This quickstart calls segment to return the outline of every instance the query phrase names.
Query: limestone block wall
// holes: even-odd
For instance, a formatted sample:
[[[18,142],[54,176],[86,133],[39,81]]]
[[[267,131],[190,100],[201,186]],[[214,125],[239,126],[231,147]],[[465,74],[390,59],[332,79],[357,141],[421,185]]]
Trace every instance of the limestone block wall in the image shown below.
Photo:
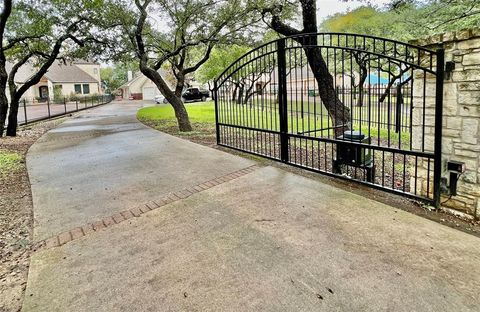
[[[443,208],[452,212],[463,214],[470,217],[480,218],[480,29],[470,29],[447,33],[424,39],[416,40],[411,43],[433,49],[441,45],[445,48],[445,62],[453,62],[455,67],[453,71],[447,72],[444,82],[444,88],[442,144],[442,176],[448,178],[449,174],[446,170],[446,164],[448,160],[452,160],[464,162],[466,166],[466,171],[460,178],[458,182],[458,194],[447,201],[449,195],[442,195]],[[435,92],[435,77],[419,71],[414,76],[414,99],[412,139],[416,150],[421,150],[422,127],[423,119],[419,108],[423,106],[423,82],[426,81],[425,100],[426,104],[425,135],[425,151],[433,151]],[[418,173],[421,183],[417,183],[417,192],[426,195],[427,169],[427,161],[420,161],[417,166]],[[433,183],[433,170],[430,177],[430,183]]]

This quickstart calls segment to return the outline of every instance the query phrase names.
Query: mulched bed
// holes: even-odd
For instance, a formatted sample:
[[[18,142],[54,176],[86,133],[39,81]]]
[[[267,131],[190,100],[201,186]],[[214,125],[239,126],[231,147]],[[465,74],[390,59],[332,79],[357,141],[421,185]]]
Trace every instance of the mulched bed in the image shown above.
[[[63,121],[59,119],[20,128],[17,137],[8,137],[0,138],[0,152],[14,152],[22,156],[18,167],[0,175],[0,293],[0,311],[20,311],[26,286],[29,265],[30,251],[33,229],[33,209],[30,185],[25,163],[25,156],[30,146],[43,134]]]

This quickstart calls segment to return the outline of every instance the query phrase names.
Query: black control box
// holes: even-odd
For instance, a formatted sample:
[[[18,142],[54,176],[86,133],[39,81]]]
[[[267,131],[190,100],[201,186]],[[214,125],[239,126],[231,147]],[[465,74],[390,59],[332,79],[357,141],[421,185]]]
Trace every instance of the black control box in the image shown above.
[[[465,172],[466,168],[465,167],[465,163],[451,160],[447,162],[447,170],[450,171],[454,171],[460,173],[461,173]]]

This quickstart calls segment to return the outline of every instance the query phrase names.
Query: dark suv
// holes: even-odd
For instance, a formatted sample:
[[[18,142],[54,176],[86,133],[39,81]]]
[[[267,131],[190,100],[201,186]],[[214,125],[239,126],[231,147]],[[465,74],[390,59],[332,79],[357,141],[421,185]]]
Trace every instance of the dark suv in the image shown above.
[[[202,90],[198,88],[187,88],[182,95],[182,97],[186,102],[189,101],[206,101],[206,100],[210,95],[208,90]]]

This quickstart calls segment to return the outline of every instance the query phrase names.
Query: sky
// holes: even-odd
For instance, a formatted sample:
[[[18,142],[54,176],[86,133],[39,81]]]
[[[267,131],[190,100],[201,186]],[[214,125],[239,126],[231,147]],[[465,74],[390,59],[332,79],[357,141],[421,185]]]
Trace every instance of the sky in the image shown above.
[[[340,0],[317,0],[317,17],[319,22],[321,22],[327,17],[336,13],[341,13],[349,11],[354,9],[362,5],[369,3],[373,5],[382,7],[387,3],[392,1],[390,0],[378,0],[362,1],[354,0],[345,2]]]

